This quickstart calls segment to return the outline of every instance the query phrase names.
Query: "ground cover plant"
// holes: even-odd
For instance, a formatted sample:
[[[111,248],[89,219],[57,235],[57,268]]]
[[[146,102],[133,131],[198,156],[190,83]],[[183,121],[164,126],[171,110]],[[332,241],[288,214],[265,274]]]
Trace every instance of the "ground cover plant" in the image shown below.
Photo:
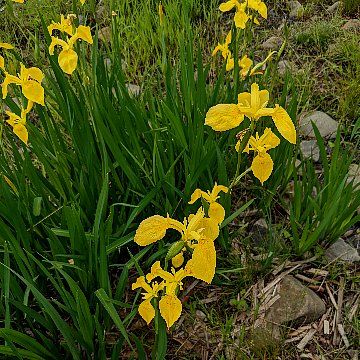
[[[338,9],[343,12],[321,22],[293,24],[303,30],[292,33],[285,20],[283,38],[276,47],[260,46],[275,27],[277,12],[289,12],[288,5],[261,1],[199,1],[67,1],[51,2],[10,0],[0,6],[4,21],[0,24],[1,136],[0,177],[0,239],[1,251],[0,352],[3,358],[37,359],[218,358],[260,359],[326,355],[338,359],[356,356],[359,296],[356,290],[356,256],[346,263],[325,260],[323,253],[343,236],[354,253],[360,205],[359,170],[356,166],[359,135],[358,108],[336,88],[341,99],[327,112],[339,115],[340,125],[328,136],[315,120],[307,124],[319,155],[319,161],[307,156],[301,144],[308,135],[297,115],[338,96],[325,91],[322,99],[313,83],[302,81],[321,62],[334,58],[334,65],[321,80],[326,84],[327,76],[345,87],[356,103],[358,68],[356,40],[358,29],[348,34],[342,47],[332,46],[336,35],[347,31],[338,27],[343,16],[352,17],[357,10],[353,3],[345,0]],[[319,302],[332,305],[309,325],[301,323],[306,314],[283,321],[283,338],[273,329],[258,325],[280,297],[278,285],[293,273],[320,296]],[[287,64],[285,73],[278,74],[282,57],[291,55],[300,48],[304,57],[316,57],[302,73]],[[318,4],[311,2],[296,14],[305,18]],[[333,331],[323,333],[331,320]]]

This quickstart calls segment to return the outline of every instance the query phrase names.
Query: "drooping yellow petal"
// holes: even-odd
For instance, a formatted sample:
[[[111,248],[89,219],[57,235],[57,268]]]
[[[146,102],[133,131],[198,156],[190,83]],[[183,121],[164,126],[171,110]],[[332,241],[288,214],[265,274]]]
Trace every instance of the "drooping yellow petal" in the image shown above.
[[[13,2],[18,3],[24,3],[24,0],[12,0]]]
[[[232,0],[230,0],[224,3],[220,4],[219,9],[220,11],[225,12],[229,11],[234,8],[234,7],[236,4],[236,2]]]
[[[231,43],[232,39],[232,34],[231,30],[230,30],[226,37],[225,42],[226,45],[229,45]]]
[[[215,274],[216,264],[216,252],[214,242],[207,240],[201,241],[195,248],[191,260],[189,260],[186,266],[187,270],[190,272],[191,276],[204,281],[210,284]]]
[[[229,189],[227,189],[229,188],[223,185],[218,185],[216,182],[215,185],[211,193],[212,198],[213,197],[217,197],[220,192],[222,192],[227,193]]]
[[[181,314],[182,310],[182,305],[180,300],[174,295],[165,295],[159,302],[159,308],[161,316],[163,317],[166,323],[168,328],[170,328],[179,318]]]
[[[61,69],[66,73],[70,75],[73,73],[77,66],[78,60],[78,56],[76,52],[75,51],[71,49],[66,49],[68,50],[63,50],[59,53],[58,62]]]
[[[249,17],[245,12],[245,11],[240,10],[235,13],[234,19],[235,25],[236,27],[241,29],[245,29],[247,21],[248,21]]]
[[[39,82],[38,82],[34,80],[29,80],[25,82],[24,81],[22,88],[23,95],[29,100],[35,103],[37,103],[43,106],[44,106],[44,89]]]
[[[54,50],[55,46],[60,46],[64,49],[68,49],[69,47],[69,45],[63,40],[53,36],[51,36],[51,40],[52,40],[49,46],[49,54],[52,55],[54,54]]]
[[[258,155],[254,158],[252,163],[251,168],[255,177],[259,179],[262,185],[268,178],[269,178],[272,172],[273,168],[273,161],[270,156],[269,154],[265,153],[264,154]]]
[[[240,125],[244,118],[244,115],[240,111],[236,104],[219,104],[210,108],[206,115],[205,124],[211,127],[216,131],[224,131],[232,129]]]
[[[138,311],[141,317],[146,321],[147,325],[149,325],[152,320],[155,316],[155,310],[152,304],[151,303],[151,299],[141,302],[139,306]]]
[[[257,10],[260,15],[265,19],[267,19],[267,7],[265,3],[264,2],[260,2],[259,6]]]
[[[5,62],[4,57],[0,55],[0,69],[4,70],[5,68]]]
[[[168,223],[168,219],[159,215],[154,215],[142,221],[139,226],[135,234],[134,240],[137,244],[141,246],[145,246],[158,241],[163,238],[166,234],[167,229],[169,228]]]
[[[15,124],[13,127],[13,131],[15,135],[17,135],[20,139],[21,140],[27,145],[28,141],[28,130],[27,130],[25,125],[21,124]]]
[[[278,105],[276,105],[274,111],[271,115],[275,125],[282,136],[292,144],[296,144],[296,132],[295,127],[290,117],[286,111],[285,109]]]
[[[210,218],[217,222],[217,224],[221,224],[225,217],[225,210],[223,207],[223,206],[218,203],[214,202],[215,203],[211,203],[209,207],[208,214]]]

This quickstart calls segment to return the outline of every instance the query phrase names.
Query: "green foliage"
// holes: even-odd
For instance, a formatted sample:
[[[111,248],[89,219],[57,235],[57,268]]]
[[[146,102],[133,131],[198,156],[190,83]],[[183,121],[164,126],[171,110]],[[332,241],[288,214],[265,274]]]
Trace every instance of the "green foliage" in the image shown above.
[[[360,188],[348,180],[348,172],[352,159],[347,152],[341,149],[340,136],[340,131],[338,131],[337,137],[332,151],[330,161],[327,157],[324,141],[315,125],[313,125],[320,151],[321,159],[323,170],[323,176],[319,176],[310,160],[304,160],[300,166],[301,176],[294,178],[294,198],[291,204],[290,211],[290,221],[292,233],[292,243],[294,251],[299,255],[301,255],[318,245],[331,243],[335,241],[360,219],[360,215],[356,215],[356,211],[360,205]]]

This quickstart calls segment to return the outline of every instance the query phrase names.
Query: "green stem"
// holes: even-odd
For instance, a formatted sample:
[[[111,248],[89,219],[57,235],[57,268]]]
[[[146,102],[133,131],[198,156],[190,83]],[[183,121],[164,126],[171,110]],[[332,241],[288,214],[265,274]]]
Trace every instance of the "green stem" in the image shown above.
[[[250,125],[250,129],[247,132],[244,137],[241,141],[240,146],[238,153],[237,165],[235,174],[233,179],[229,187],[230,191],[245,174],[251,170],[249,169],[247,170],[239,176],[242,154],[245,148],[248,143],[250,138],[253,134],[255,126],[255,122],[251,121]]]

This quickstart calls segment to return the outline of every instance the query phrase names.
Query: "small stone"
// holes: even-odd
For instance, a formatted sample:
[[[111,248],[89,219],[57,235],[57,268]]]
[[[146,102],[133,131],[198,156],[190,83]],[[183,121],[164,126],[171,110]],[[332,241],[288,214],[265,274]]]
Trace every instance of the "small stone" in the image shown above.
[[[287,275],[279,282],[275,296],[280,296],[270,307],[266,312],[264,319],[257,322],[254,334],[257,338],[260,334],[266,337],[265,343],[275,342],[280,339],[281,334],[280,330],[283,325],[292,324],[304,325],[315,321],[323,315],[326,311],[325,304],[315,292],[305,286],[291,275]]]
[[[292,72],[292,73],[297,71],[296,66],[291,62],[287,60],[280,60],[278,64],[278,71],[279,75],[283,77],[286,73],[287,71]]]
[[[349,166],[348,174],[347,183],[349,183],[353,181],[353,186],[356,186],[359,182],[360,184],[360,164],[359,164],[354,163]]]
[[[99,40],[100,40],[105,43],[110,43],[111,41],[111,28],[112,27],[108,26],[100,29],[98,35]]]
[[[288,1],[288,5],[290,10],[290,18],[297,19],[299,19],[303,17],[304,13],[304,8],[302,4],[298,1],[294,0],[296,1]]]
[[[320,157],[320,151],[316,140],[302,140],[300,144],[300,148],[302,153],[305,158],[311,158],[314,162],[318,162]]]
[[[100,5],[96,11],[96,18],[98,22],[103,22],[108,16],[109,18],[109,13],[107,9],[108,8],[103,5]]]
[[[360,19],[349,19],[342,27],[342,29],[347,30],[353,30],[355,31],[360,30]]]
[[[270,50],[276,50],[280,49],[281,45],[282,45],[283,41],[280,37],[276,36],[272,36],[259,46],[263,49]]]
[[[360,257],[357,249],[356,249],[342,239],[340,238],[325,251],[325,255],[328,260],[331,261],[338,260],[351,263],[360,261]]]
[[[336,2],[332,5],[327,7],[326,11],[331,14],[334,14],[335,13],[340,9],[341,1],[338,1]]]
[[[141,90],[140,86],[134,84],[128,83],[130,84],[126,84],[126,87],[130,95],[132,95],[136,97],[136,96],[140,95],[141,91]]]
[[[199,310],[196,310],[196,317],[199,319],[204,321],[206,319],[206,315],[203,311]]]
[[[332,139],[336,137],[336,133],[338,128],[338,122],[333,119],[325,113],[320,111],[312,111],[312,112],[304,114],[300,116],[300,134],[307,137],[315,139],[315,134],[312,125],[313,121],[320,133],[323,138]]]
[[[255,222],[252,227],[250,233],[251,237],[256,244],[261,244],[266,237],[268,233],[268,224],[267,224],[265,219],[263,218],[261,218]]]

